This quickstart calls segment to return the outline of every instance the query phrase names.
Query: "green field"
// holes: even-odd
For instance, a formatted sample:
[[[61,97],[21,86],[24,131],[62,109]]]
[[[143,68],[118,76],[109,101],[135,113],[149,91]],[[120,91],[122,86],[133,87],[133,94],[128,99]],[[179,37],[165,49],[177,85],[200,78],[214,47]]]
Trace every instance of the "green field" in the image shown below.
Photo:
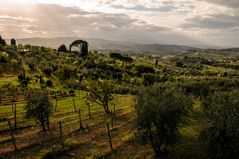
[[[37,126],[34,120],[29,120],[24,119],[25,112],[23,103],[17,105],[17,121],[19,130],[14,133],[16,140],[18,151],[16,152],[17,156],[15,157],[11,138],[7,122],[1,122],[0,139],[0,150],[1,158],[40,158],[52,156],[56,158],[99,158],[104,156],[110,158],[140,158],[144,156],[147,158],[153,158],[153,151],[149,143],[146,145],[137,140],[136,129],[135,127],[136,117],[133,106],[133,96],[125,95],[115,95],[116,111],[116,116],[113,127],[111,131],[113,147],[113,151],[110,151],[108,140],[106,125],[107,121],[111,125],[111,119],[110,115],[105,115],[102,107],[95,104],[91,104],[91,111],[92,119],[89,118],[88,108],[85,103],[85,92],[81,92],[80,98],[78,95],[74,97],[77,109],[82,109],[82,120],[85,130],[79,130],[79,114],[74,109],[72,97],[64,97],[58,101],[57,111],[53,113],[51,118],[50,131],[46,132],[41,131],[41,127]],[[173,155],[171,158],[189,158],[187,157],[201,158],[200,149],[201,148],[197,141],[198,133],[198,122],[195,116],[200,113],[200,103],[196,99],[194,110],[188,118],[188,122],[185,126],[181,128],[180,133],[181,138],[179,143],[172,149]],[[1,116],[12,119],[11,120],[13,124],[13,114],[11,106],[9,105],[0,107]],[[65,148],[61,148],[59,122],[61,120],[63,129]],[[111,111],[113,108],[112,103],[111,105]],[[56,100],[52,100],[53,104]]]

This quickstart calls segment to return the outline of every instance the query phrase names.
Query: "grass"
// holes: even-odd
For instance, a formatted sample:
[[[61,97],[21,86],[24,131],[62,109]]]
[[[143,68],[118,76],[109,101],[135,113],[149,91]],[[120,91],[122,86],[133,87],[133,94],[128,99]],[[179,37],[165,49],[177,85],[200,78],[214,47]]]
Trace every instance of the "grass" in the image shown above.
[[[79,119],[78,112],[74,112],[72,97],[68,97],[61,99],[58,103],[57,111],[52,114],[51,121],[51,132],[42,132],[40,127],[35,125],[34,119],[29,121],[24,119],[25,112],[24,107],[24,103],[17,105],[17,119],[19,128],[24,127],[31,126],[21,130],[21,129],[14,133],[17,143],[19,149],[18,156],[24,158],[40,158],[49,153],[54,152],[58,148],[60,152],[59,136],[59,132],[58,121],[62,120],[62,124],[64,135],[65,141],[68,148],[73,145],[80,144],[85,140],[85,144],[87,145],[90,138],[96,138],[97,143],[103,143],[103,145],[107,145],[107,141],[105,138],[101,139],[100,136],[105,135],[105,122],[110,121],[110,116],[105,114],[102,107],[91,102],[91,114],[94,119],[89,119],[88,108],[85,104],[84,97],[86,92],[82,92],[80,99],[78,96],[74,97],[77,109],[82,109],[81,113],[84,127],[88,127],[82,134],[78,132],[79,126]],[[127,96],[115,95],[117,102],[116,109],[116,113],[117,119],[115,122],[115,132],[116,134],[112,133],[113,137],[114,137],[121,133],[121,127],[125,127],[128,123],[129,119],[134,118],[132,104],[133,96]],[[12,144],[10,138],[7,122],[0,122],[0,156],[3,155],[10,159],[13,154]],[[5,106],[0,106],[0,115],[5,118],[10,118],[13,124],[13,113],[11,109],[11,105]],[[99,151],[92,153],[98,155]],[[97,132],[93,134],[93,129]],[[88,133],[89,129],[92,133]],[[105,140],[101,142],[97,140],[103,140]],[[126,132],[127,129],[123,131]],[[109,108],[112,109],[112,106]]]
[[[139,158],[153,158],[154,154],[150,144],[141,144],[136,135],[137,132],[135,128],[136,116],[133,106],[133,96],[127,95],[115,95],[117,101],[116,104],[116,117],[113,128],[110,127],[113,146],[113,151],[111,152],[109,148],[108,138],[105,123],[110,121],[110,115],[106,115],[102,107],[96,104],[91,103],[91,112],[93,119],[89,119],[88,110],[84,100],[85,92],[82,92],[80,98],[77,96],[75,97],[76,107],[82,109],[82,117],[84,130],[79,131],[79,118],[78,113],[74,111],[72,97],[62,98],[58,103],[58,107],[56,112],[54,112],[51,118],[51,130],[47,132],[43,132],[39,126],[35,126],[35,121],[33,120],[28,121],[23,119],[25,113],[24,104],[18,104],[18,127],[26,127],[15,132],[14,133],[19,151],[17,153],[17,158],[30,158],[34,159],[47,158],[56,158],[62,159],[66,158],[77,159],[112,158],[116,159],[127,158]],[[200,102],[198,98],[194,103],[194,110],[188,118],[185,126],[180,129],[180,138],[179,143],[172,148],[169,158],[198,158],[202,158],[203,151],[198,140],[200,126],[197,116],[201,109]],[[0,122],[0,159],[5,158],[14,158],[13,148],[9,131],[6,122]],[[0,107],[0,114],[5,117],[13,117],[11,109],[11,106]],[[58,121],[62,120],[63,133],[65,145],[65,149],[61,147]],[[112,104],[109,108],[112,109]]]

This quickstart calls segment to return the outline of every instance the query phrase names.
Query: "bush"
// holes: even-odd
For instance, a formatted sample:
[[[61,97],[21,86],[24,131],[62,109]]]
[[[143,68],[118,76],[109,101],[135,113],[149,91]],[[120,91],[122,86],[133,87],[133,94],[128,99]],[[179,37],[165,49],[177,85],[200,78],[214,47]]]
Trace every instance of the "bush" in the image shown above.
[[[154,75],[155,71],[154,68],[149,66],[139,65],[140,66],[136,66],[137,75],[140,76],[142,76],[143,73],[153,73]]]
[[[146,137],[150,141],[157,158],[161,158],[167,151],[169,146],[175,144],[177,140],[177,135],[180,127],[183,122],[185,117],[189,111],[192,105],[191,98],[187,97],[183,94],[181,90],[170,88],[166,88],[158,86],[153,86],[142,90],[137,94],[136,99],[135,107],[137,115],[137,124],[138,130],[143,137]]]
[[[46,125],[48,125],[48,130],[49,128],[49,118],[52,113],[53,107],[53,106],[50,100],[49,101],[48,95],[46,91],[31,90],[27,92],[26,99],[26,103],[25,107],[26,111],[26,117],[29,118],[34,118],[40,122],[43,130],[44,132],[46,129]]]
[[[0,62],[7,62],[9,59],[9,54],[5,52],[0,52]]]
[[[47,76],[51,76],[53,71],[54,70],[50,67],[47,67],[43,69],[44,74]]]
[[[47,80],[46,82],[46,86],[51,87],[53,86],[53,84],[51,80]]]
[[[63,44],[58,48],[58,52],[67,52],[67,48],[66,48],[65,44]]]
[[[200,134],[200,138],[203,144],[206,146],[209,158],[216,159],[222,159],[239,158],[239,125],[238,127],[239,119],[239,91],[223,92],[216,92],[210,95],[203,100],[203,104],[204,110],[207,115],[207,122],[203,122],[204,126],[204,130]]]

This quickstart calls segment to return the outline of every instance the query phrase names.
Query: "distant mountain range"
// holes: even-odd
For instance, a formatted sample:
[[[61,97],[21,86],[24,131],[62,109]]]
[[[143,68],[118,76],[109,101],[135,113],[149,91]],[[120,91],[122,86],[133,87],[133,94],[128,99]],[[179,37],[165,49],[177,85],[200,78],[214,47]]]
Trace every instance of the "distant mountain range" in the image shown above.
[[[86,39],[82,39],[88,41],[90,50],[105,51],[115,51],[124,52],[126,51],[134,53],[139,52],[160,53],[181,53],[186,52],[189,50],[193,50],[198,48],[178,45],[174,45],[154,44],[138,44],[127,42],[115,41],[99,39]],[[18,44],[20,43],[23,44],[27,44],[44,46],[48,47],[57,48],[62,44],[64,44],[68,47],[72,41],[76,40],[80,38],[68,37],[57,37],[55,38],[34,38],[16,39]]]

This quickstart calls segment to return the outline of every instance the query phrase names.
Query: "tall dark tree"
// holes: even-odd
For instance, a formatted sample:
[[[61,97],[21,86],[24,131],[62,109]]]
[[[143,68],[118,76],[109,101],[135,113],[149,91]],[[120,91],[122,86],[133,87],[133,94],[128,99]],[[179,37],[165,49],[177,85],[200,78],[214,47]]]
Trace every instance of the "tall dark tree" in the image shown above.
[[[15,39],[11,39],[11,44],[12,46],[16,46],[16,40]]]
[[[67,48],[66,48],[65,44],[63,44],[58,48],[58,52],[67,52]]]
[[[156,158],[160,158],[168,153],[168,147],[176,143],[177,139],[177,135],[180,127],[183,122],[185,117],[190,109],[191,105],[191,99],[185,96],[180,90],[176,89],[171,89],[173,88],[168,89],[158,86],[152,86],[140,91],[136,97],[135,107],[137,115],[137,123],[138,131],[142,136],[150,141],[156,156]]]
[[[6,42],[1,36],[0,34],[0,45],[5,46],[6,44]]]

